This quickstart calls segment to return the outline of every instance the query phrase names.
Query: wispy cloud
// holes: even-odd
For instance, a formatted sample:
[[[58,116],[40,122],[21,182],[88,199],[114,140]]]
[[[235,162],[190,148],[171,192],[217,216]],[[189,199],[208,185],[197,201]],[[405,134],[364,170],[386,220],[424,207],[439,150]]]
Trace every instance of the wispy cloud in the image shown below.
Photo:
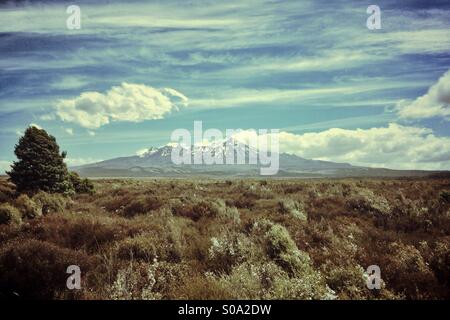
[[[358,1],[275,1],[269,0],[191,1],[171,0],[160,2],[107,0],[98,2],[77,1],[81,8],[82,26],[81,30],[67,30],[66,25],[66,1],[4,3],[0,11],[0,106],[1,144],[12,151],[16,137],[14,132],[35,120],[58,137],[72,155],[81,142],[85,146],[95,139],[96,149],[111,155],[111,143],[117,143],[117,154],[133,153],[140,145],[130,146],[130,139],[146,141],[148,132],[158,132],[155,141],[166,141],[168,128],[184,126],[193,117],[232,128],[238,123],[250,127],[277,127],[296,132],[344,127],[349,129],[387,126],[391,122],[414,120],[419,129],[428,125],[443,135],[450,135],[449,130],[423,121],[430,114],[447,117],[445,104],[436,109],[437,96],[429,86],[447,71],[450,60],[450,8],[441,2],[404,2],[382,0],[378,3],[382,11],[382,29],[373,31],[366,29],[367,5]],[[168,116],[177,106],[171,94],[155,88],[174,88],[185,97],[189,97],[190,109]],[[136,88],[121,88],[120,83],[139,84],[155,89],[154,94],[140,94]],[[421,106],[414,111],[391,112],[398,100],[404,100],[411,106]],[[170,96],[167,104],[156,98],[159,94]],[[78,134],[72,136],[63,130],[69,125]],[[88,158],[93,151],[86,148],[80,153]]]

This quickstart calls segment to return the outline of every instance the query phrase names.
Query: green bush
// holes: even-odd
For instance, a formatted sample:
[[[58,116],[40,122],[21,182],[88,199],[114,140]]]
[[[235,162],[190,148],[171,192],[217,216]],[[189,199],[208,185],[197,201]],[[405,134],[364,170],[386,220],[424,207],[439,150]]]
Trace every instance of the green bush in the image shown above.
[[[253,263],[246,262],[235,267],[230,274],[225,274],[214,277],[209,275],[210,279],[217,283],[216,286],[221,288],[225,292],[229,292],[231,296],[230,299],[263,299],[267,300],[278,299],[336,299],[334,292],[325,285],[318,274],[313,271],[308,273],[303,273],[302,277],[292,277],[280,267],[276,264],[272,262],[262,263]]]
[[[15,225],[20,225],[22,222],[21,215],[18,209],[8,204],[1,204],[0,207],[0,224]]]
[[[59,194],[51,194],[41,191],[34,195],[32,199],[35,203],[40,205],[42,209],[42,214],[56,213],[60,213],[66,208],[67,198]]]
[[[81,179],[81,177],[75,172],[70,172],[69,179],[70,177],[70,181],[74,188],[75,192],[75,193],[82,194],[89,194],[91,195],[95,193],[95,189],[93,183],[89,180],[87,178]]]
[[[137,260],[149,262],[153,262],[155,259],[163,261],[175,262],[180,260],[180,253],[176,245],[169,239],[165,239],[157,234],[153,233],[144,233],[132,238],[128,238],[121,241],[117,244],[117,254],[120,259],[129,260]]]
[[[251,247],[250,241],[243,234],[226,234],[228,235],[217,237],[211,237],[211,245],[208,251],[208,263],[211,270],[217,273],[223,273],[221,272],[229,273],[233,266],[244,261],[250,254],[248,251]]]
[[[290,215],[295,218],[302,221],[306,221],[307,219],[307,215],[304,210],[302,206],[297,202],[290,199],[283,199],[285,200],[280,200],[278,203],[279,209],[282,214],[286,214]]]
[[[314,273],[311,264],[309,255],[305,252],[298,250],[297,246],[290,236],[286,228],[278,224],[275,224],[267,220],[262,220],[254,224],[254,231],[263,239],[265,249],[269,257],[293,277],[301,276],[306,273]],[[317,273],[317,277],[320,278],[320,277]]]
[[[118,271],[116,278],[112,285],[108,289],[109,299],[116,300],[152,300],[161,299],[161,295],[157,292],[154,287],[156,283],[156,270],[158,266],[157,262],[153,264],[140,262],[138,263],[132,263]]]
[[[15,207],[19,209],[22,214],[23,219],[24,218],[33,219],[42,215],[42,206],[41,206],[37,204],[25,194],[21,194],[14,202]]]

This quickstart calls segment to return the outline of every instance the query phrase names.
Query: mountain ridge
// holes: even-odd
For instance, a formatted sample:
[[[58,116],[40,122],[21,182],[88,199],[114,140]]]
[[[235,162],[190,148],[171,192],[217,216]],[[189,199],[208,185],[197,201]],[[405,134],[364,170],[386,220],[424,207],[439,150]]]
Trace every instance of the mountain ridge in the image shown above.
[[[243,143],[229,139],[222,142],[187,147],[176,144],[169,144],[159,147],[151,147],[138,155],[119,157],[71,168],[82,176],[95,177],[187,177],[196,176],[251,177],[260,176],[260,167],[267,167],[260,164],[248,164],[251,152],[256,152],[255,149]],[[440,171],[406,170],[398,170],[357,166],[351,164],[303,158],[293,154],[279,153],[279,169],[275,177],[302,177],[306,178],[327,177],[385,177],[424,176],[439,173]],[[225,160],[230,146],[234,147],[233,151],[236,158],[245,156],[245,164],[192,164],[174,164],[170,158],[174,148],[184,148],[189,153],[192,161],[199,151],[204,154],[208,151],[212,156],[220,152]]]

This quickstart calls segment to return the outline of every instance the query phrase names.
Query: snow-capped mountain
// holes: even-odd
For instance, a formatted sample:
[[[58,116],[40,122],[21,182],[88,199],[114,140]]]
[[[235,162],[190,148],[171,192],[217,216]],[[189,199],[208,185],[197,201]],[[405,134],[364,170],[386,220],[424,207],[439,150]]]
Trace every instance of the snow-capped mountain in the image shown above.
[[[152,147],[133,156],[121,157],[72,168],[71,169],[85,176],[96,177],[125,177],[190,176],[197,175],[220,176],[259,176],[262,164],[249,164],[250,156],[257,154],[257,149],[233,139],[228,139],[223,141],[191,146],[184,146],[172,143],[158,148]],[[393,176],[426,175],[416,171],[405,171],[360,167],[345,163],[338,163],[326,161],[306,159],[292,154],[279,153],[279,168],[277,176],[291,177],[352,176]],[[197,157],[201,158],[206,154],[214,156],[221,154],[225,163],[228,155],[234,159],[245,159],[243,164],[229,163],[208,165],[204,164],[195,164],[193,160]],[[190,156],[192,164],[174,164],[171,157],[173,151],[180,153],[183,148]]]

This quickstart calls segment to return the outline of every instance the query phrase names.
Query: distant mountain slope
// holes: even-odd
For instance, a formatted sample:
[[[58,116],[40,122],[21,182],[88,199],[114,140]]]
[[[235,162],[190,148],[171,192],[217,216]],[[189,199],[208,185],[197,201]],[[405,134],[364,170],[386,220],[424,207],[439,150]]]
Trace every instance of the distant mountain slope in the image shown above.
[[[159,148],[150,148],[145,154],[126,157],[121,157],[71,168],[83,176],[96,177],[178,177],[201,176],[230,176],[253,177],[260,176],[260,165],[251,164],[225,164],[203,165],[190,164],[182,165],[174,165],[171,159],[171,155],[174,145],[167,145]],[[410,176],[426,176],[436,172],[423,171],[395,170],[354,166],[347,163],[338,163],[326,161],[306,159],[298,156],[285,153],[280,153],[279,158],[279,170],[276,176],[281,177],[338,177],[365,176],[370,177],[385,176],[389,177]],[[248,162],[250,153],[256,151],[247,145],[229,139],[225,142],[215,143],[196,149],[192,148],[191,159],[195,157],[198,152],[204,153],[208,152],[213,155],[221,153],[224,160],[229,146],[234,146],[235,157],[242,156]]]

